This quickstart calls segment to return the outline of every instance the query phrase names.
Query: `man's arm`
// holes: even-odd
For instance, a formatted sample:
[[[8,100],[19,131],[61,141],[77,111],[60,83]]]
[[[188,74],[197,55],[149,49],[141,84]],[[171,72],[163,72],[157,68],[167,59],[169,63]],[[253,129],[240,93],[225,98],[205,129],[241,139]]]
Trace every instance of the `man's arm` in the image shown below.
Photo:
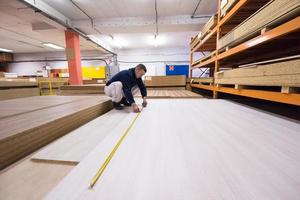
[[[138,79],[137,82],[137,84],[140,90],[141,94],[143,98],[147,96],[147,91],[145,86],[142,80],[143,79]]]

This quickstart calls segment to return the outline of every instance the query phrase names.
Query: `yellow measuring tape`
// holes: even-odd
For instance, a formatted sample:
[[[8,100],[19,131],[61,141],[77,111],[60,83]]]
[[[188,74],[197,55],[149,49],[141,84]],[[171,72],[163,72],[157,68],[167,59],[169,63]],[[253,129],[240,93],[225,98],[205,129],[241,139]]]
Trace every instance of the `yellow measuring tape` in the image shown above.
[[[92,189],[94,185],[95,185],[97,181],[100,177],[111,160],[113,156],[124,139],[135,122],[140,114],[142,110],[134,117],[130,124],[125,131],[120,139],[104,162],[101,167],[91,181],[90,184],[89,188]]]

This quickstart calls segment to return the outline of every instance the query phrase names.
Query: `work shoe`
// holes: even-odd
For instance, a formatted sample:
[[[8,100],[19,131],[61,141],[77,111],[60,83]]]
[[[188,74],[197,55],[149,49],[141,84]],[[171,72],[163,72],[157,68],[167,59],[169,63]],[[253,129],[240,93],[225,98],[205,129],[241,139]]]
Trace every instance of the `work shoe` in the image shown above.
[[[120,104],[124,104],[122,105],[129,107],[127,106],[132,106],[130,104],[126,99],[126,98],[123,97],[120,102]]]
[[[119,101],[119,103],[115,102],[113,102],[113,107],[117,110],[122,110],[123,108],[123,107],[120,103]]]

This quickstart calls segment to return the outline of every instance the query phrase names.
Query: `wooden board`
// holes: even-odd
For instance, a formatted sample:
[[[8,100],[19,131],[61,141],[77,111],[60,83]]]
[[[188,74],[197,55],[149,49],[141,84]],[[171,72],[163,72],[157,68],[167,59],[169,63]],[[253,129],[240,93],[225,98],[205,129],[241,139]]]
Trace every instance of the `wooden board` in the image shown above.
[[[300,63],[300,59],[293,60],[282,61],[271,63],[267,62],[266,64],[262,63],[252,66],[230,70],[215,73],[215,83],[220,84],[237,84],[252,85],[275,86],[287,86],[300,87],[300,69],[299,67]]]
[[[87,98],[83,96],[72,96],[74,97],[62,96],[59,97],[55,96],[40,96],[38,97],[31,97],[0,101],[0,119],[7,117],[9,117],[35,111],[45,109],[52,107],[69,103],[76,101],[83,100]]]
[[[211,30],[216,26],[217,22],[217,14],[213,14],[212,16],[203,27],[203,28],[201,32],[201,37],[200,39],[204,38],[209,32]]]
[[[26,88],[8,88],[2,89],[0,87],[0,100],[5,100],[19,98],[30,97],[34,96],[38,96],[40,95],[40,91],[39,88],[35,87],[30,87]]]
[[[61,86],[60,89],[59,95],[79,95],[96,94],[104,94],[104,90],[105,84],[91,84],[87,85],[75,85]]]
[[[1,169],[10,164],[59,137],[73,130],[83,124],[108,111],[112,108],[111,100],[107,97],[87,97],[82,101],[76,101],[69,103],[31,112],[24,113],[10,117],[2,118],[0,121],[0,169]]]
[[[90,181],[100,167],[122,133],[118,133],[117,137],[106,138],[92,151],[47,195],[45,199],[126,199],[130,200],[139,199],[225,199],[298,199],[300,194],[299,182],[300,178],[300,124],[286,119],[223,100],[151,100],[148,107],[144,109],[93,189],[88,189]]]
[[[0,189],[1,199],[10,200],[40,200],[58,184],[61,180],[64,177],[73,169],[75,165],[68,164],[48,163],[34,162],[30,160],[30,157],[29,157],[4,170],[0,171]]]
[[[55,162],[69,162],[74,163],[79,162],[99,143],[109,135],[114,133],[116,128],[122,124],[129,124],[132,119],[133,119],[134,115],[131,111],[130,107],[121,111],[113,110],[93,120],[78,128],[56,141],[48,145],[38,152],[32,156],[31,160],[36,160],[48,162],[54,161]]]
[[[267,4],[251,16],[230,32],[220,39],[218,45],[218,50],[227,46],[232,46],[237,44],[241,42],[255,34],[260,32],[264,28],[269,26],[273,26],[287,20],[299,15],[300,9],[300,0],[272,0]]]
[[[211,78],[207,77],[205,78],[193,78],[191,79],[191,83],[213,83],[214,78]]]
[[[204,97],[196,93],[183,89],[175,90],[157,89],[150,89],[152,90],[147,90],[147,98],[201,98]],[[137,95],[140,96],[142,95]]]
[[[185,88],[186,82],[186,77],[184,76],[145,76],[144,82],[146,87],[156,87],[173,86],[184,86]]]

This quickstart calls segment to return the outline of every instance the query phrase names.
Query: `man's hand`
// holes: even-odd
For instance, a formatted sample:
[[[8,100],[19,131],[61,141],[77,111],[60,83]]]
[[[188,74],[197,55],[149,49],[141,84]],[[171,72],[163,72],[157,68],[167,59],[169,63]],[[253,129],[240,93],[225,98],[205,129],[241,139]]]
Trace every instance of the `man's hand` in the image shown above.
[[[147,106],[147,101],[145,96],[143,99],[143,101],[142,106],[145,107]]]
[[[138,106],[136,105],[138,104],[133,103],[132,106],[133,112],[137,112],[136,113],[140,112],[140,110]]]

